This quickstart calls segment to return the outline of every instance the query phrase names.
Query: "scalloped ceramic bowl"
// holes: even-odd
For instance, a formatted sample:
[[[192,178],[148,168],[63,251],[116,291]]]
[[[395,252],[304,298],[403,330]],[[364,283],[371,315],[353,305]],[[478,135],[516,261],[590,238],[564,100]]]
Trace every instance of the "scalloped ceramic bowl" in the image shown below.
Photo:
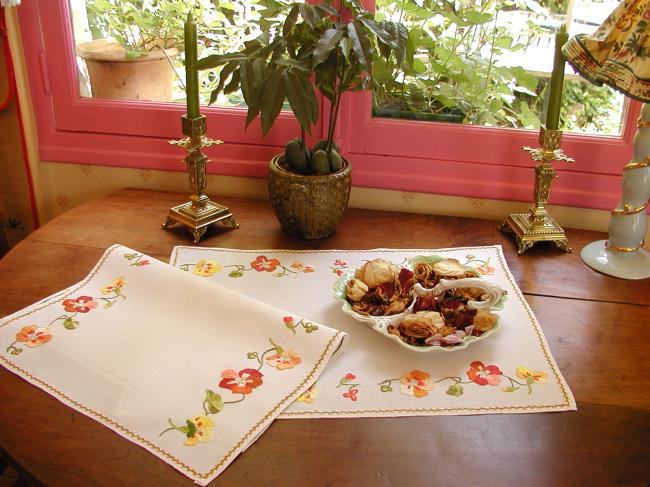
[[[360,314],[354,311],[346,298],[345,288],[347,281],[353,277],[355,270],[351,270],[338,277],[333,286],[334,297],[342,303],[342,312],[363,323],[392,341],[401,347],[414,352],[427,353],[438,351],[451,352],[465,348],[471,344],[485,339],[497,332],[500,328],[502,318],[497,314],[497,321],[493,328],[476,337],[471,335],[463,337],[461,342],[453,345],[443,346],[439,345],[421,346],[412,345],[405,342],[398,336],[388,332],[388,325],[399,323],[405,315],[412,311],[415,302],[415,298],[405,312],[388,316],[370,316]],[[495,311],[502,309],[507,295],[500,287],[477,277],[454,280],[448,280],[442,279],[434,289],[426,289],[418,283],[414,289],[414,295],[438,294],[454,287],[458,288],[460,284],[464,284],[460,287],[482,287],[490,296],[489,300],[479,302],[469,301],[468,306]],[[420,256],[410,259],[412,263],[424,261],[434,263],[444,258],[436,256]]]

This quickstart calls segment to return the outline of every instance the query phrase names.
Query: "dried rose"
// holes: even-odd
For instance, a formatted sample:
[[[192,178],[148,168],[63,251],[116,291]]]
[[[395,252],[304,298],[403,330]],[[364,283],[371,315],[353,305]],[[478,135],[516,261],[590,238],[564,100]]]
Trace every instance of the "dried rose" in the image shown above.
[[[391,302],[385,311],[386,316],[387,315],[396,314],[401,312],[405,309],[408,302],[407,300],[403,299],[398,299]]]
[[[447,258],[433,264],[433,269],[436,274],[442,277],[450,278],[461,278],[465,277],[467,273],[467,269],[456,259],[451,258]]]
[[[368,286],[362,281],[358,279],[350,279],[346,284],[346,296],[352,301],[357,302],[362,300],[369,291]]]
[[[432,276],[433,272],[433,268],[429,264],[425,263],[417,263],[414,268],[414,275],[415,279],[419,282],[425,282],[429,280]]]
[[[434,335],[438,329],[444,326],[444,321],[441,315],[436,312],[420,312],[407,316],[398,326],[400,333],[409,337],[424,339]]]
[[[479,309],[473,321],[474,330],[475,329],[481,332],[487,331],[491,329],[495,326],[497,319],[496,315],[488,311]]]
[[[363,266],[356,270],[354,277],[362,281],[370,288],[375,288],[384,283],[390,282],[394,282],[399,271],[396,266],[382,259],[375,259],[365,263]]]

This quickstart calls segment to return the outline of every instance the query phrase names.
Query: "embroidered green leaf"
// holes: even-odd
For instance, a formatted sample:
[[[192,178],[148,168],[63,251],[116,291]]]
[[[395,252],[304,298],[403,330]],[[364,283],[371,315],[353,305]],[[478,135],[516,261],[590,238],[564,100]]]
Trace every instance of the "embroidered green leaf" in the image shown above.
[[[389,385],[382,385],[380,388],[381,392],[392,392],[393,390],[391,386]]]
[[[189,438],[193,438],[195,436],[196,432],[196,427],[195,423],[188,419],[186,422],[187,423],[187,427],[182,427],[178,428],[182,431],[185,432],[187,437]]]
[[[248,352],[247,354],[247,358],[250,359],[254,359],[258,358],[258,353],[256,352]]]
[[[220,395],[211,390],[206,390],[206,398],[205,398],[208,407],[208,411],[212,414],[216,414],[222,411],[224,407],[223,401]]]
[[[520,389],[520,387],[516,387],[508,386],[510,387],[505,387],[501,390],[504,392],[514,392]]]
[[[74,320],[70,317],[66,317],[63,322],[63,326],[67,329],[72,330],[78,328],[79,324],[79,321],[75,320]]]
[[[229,277],[234,278],[239,278],[243,276],[243,272],[242,272],[238,270],[234,270],[229,273]]]
[[[464,389],[462,385],[458,384],[454,384],[450,386],[446,392],[447,394],[452,396],[457,397],[463,394],[464,393]]]
[[[108,301],[110,302],[105,303],[103,307],[105,309],[107,309],[113,306],[114,304],[114,302],[112,301]]]
[[[474,260],[476,257],[474,255],[470,254],[466,256],[466,259],[469,261]]]

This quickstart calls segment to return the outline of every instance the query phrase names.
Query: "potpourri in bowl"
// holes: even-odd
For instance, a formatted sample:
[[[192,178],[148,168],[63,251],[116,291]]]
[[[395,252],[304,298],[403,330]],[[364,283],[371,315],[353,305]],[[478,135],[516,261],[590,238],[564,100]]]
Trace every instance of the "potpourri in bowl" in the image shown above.
[[[500,326],[500,317],[491,311],[502,309],[506,294],[500,287],[485,280],[473,268],[461,265],[458,260],[433,256],[419,256],[411,260],[413,272],[406,268],[398,269],[395,265],[380,259],[371,260],[354,272],[340,277],[335,284],[336,297],[343,302],[342,311],[358,320],[365,323],[400,346],[416,352],[429,352],[438,350],[451,351],[464,348],[470,343],[486,338],[497,331]],[[395,286],[389,286],[391,275]]]

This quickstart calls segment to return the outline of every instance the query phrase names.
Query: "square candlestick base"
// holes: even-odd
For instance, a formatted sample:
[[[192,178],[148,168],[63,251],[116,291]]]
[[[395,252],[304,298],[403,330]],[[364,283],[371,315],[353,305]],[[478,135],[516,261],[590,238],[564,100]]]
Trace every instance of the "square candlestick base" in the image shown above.
[[[239,228],[239,224],[235,220],[234,216],[228,208],[211,201],[206,195],[202,195],[198,198],[190,197],[193,200],[171,208],[164,224],[162,228],[168,228],[176,223],[179,223],[187,227],[193,237],[193,242],[196,244],[205,233],[209,225],[220,222],[232,228]]]
[[[519,256],[527,250],[531,248],[535,243],[543,241],[548,241],[552,242],[561,249],[567,252],[571,252],[568,241],[563,229],[555,222],[551,216],[547,214],[535,216],[531,213],[523,214],[510,214],[508,218],[498,227],[500,231],[514,233],[517,243]]]

